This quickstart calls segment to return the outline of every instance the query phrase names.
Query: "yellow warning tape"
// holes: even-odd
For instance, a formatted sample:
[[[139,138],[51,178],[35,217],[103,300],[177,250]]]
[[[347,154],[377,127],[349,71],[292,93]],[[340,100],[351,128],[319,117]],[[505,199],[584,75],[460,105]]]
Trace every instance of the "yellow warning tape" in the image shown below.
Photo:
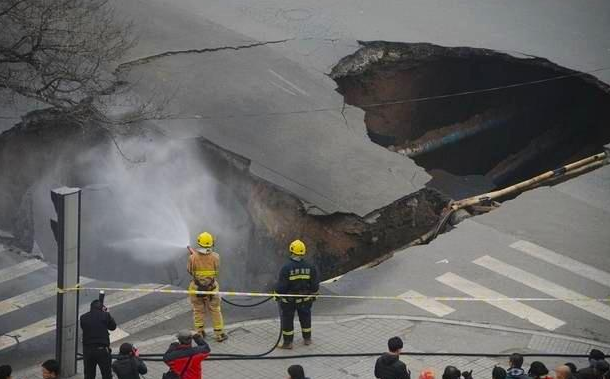
[[[333,295],[313,294],[309,295],[291,294],[280,294],[260,292],[213,291],[181,290],[176,289],[146,288],[90,287],[76,286],[69,288],[58,288],[57,293],[64,293],[74,291],[98,291],[133,292],[162,293],[166,294],[211,295],[242,297],[275,297],[296,298],[313,297],[321,299],[341,299],[364,300],[398,300],[402,301],[409,300],[459,301],[472,302],[501,302],[510,301],[533,302],[555,301],[574,302],[589,302],[593,301],[602,302],[610,302],[610,297],[604,298],[574,297],[576,298],[550,298],[528,297],[500,297],[494,298],[472,297],[451,297],[443,296],[439,297],[423,296],[376,296],[354,295]]]

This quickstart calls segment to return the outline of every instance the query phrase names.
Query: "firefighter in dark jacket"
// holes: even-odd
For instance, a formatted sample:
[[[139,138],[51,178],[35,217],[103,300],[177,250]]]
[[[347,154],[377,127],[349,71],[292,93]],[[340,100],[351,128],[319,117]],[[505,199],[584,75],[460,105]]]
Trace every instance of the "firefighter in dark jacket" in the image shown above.
[[[139,357],[138,350],[131,344],[127,343],[123,343],[120,347],[118,356],[112,365],[112,370],[116,375],[118,379],[139,379],[139,376],[147,373],[147,367],[143,361]]]
[[[398,337],[393,337],[388,340],[388,348],[389,352],[384,354],[377,359],[374,370],[375,377],[381,379],[410,379],[410,373],[406,366],[406,364],[399,359],[400,354],[403,347],[403,341]]]
[[[282,267],[276,288],[276,293],[283,294],[313,295],[317,293],[319,288],[318,274],[315,267],[303,259],[306,253],[306,246],[301,240],[295,240],[290,245],[289,249],[291,253],[290,261]],[[279,299],[281,314],[281,319],[283,342],[278,347],[284,349],[292,349],[292,345],[294,334],[294,319],[295,311],[298,315],[305,345],[310,345],[312,340],[311,317],[312,302],[315,300],[315,296],[308,296],[306,297],[280,297]]]
[[[188,331],[180,331],[177,337],[178,341],[171,344],[163,357],[163,361],[169,366],[171,371],[181,379],[202,379],[202,375],[201,362],[209,356],[210,352],[210,348],[201,335],[197,333],[193,335]],[[191,346],[193,340],[197,346]]]
[[[84,314],[80,318],[80,325],[82,329],[84,376],[85,379],[94,379],[96,375],[96,366],[99,366],[103,379],[112,379],[111,364],[111,355],[109,335],[109,331],[115,330],[117,326],[115,321],[104,306],[100,300],[93,300],[90,306],[90,311]]]

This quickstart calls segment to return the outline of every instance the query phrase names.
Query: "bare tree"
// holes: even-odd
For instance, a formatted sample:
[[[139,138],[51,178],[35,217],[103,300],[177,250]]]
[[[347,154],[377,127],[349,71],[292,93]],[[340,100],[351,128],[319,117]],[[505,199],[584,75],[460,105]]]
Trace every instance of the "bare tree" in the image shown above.
[[[103,118],[104,113],[100,106],[100,97],[114,93],[120,83],[113,73],[112,65],[135,43],[131,23],[119,19],[107,0],[0,0],[0,87],[29,98],[37,100],[73,116],[78,119]]]

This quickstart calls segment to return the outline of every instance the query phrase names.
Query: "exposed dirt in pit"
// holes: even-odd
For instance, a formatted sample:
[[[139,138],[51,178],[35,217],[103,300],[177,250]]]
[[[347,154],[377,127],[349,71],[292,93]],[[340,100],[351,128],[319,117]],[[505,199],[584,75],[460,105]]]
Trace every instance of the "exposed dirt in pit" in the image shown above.
[[[296,197],[249,173],[249,161],[202,139],[170,141],[152,128],[140,127],[126,132],[132,138],[136,135],[140,144],[177,144],[175,149],[161,160],[146,159],[140,164],[125,163],[135,176],[140,167],[176,160],[178,169],[184,168],[191,178],[199,176],[188,169],[190,162],[205,163],[205,169],[200,176],[214,182],[216,206],[228,210],[221,231],[220,226],[197,221],[198,211],[202,216],[209,198],[195,191],[192,198],[182,199],[187,205],[200,206],[189,222],[191,242],[202,228],[217,231],[218,249],[223,258],[223,288],[228,289],[268,289],[275,280],[279,267],[287,257],[287,245],[295,238],[303,239],[324,278],[332,277],[369,262],[407,244],[432,228],[447,200],[435,191],[425,189],[399,200],[364,219],[352,214],[314,215],[306,213],[306,206]],[[30,252],[35,242],[42,248],[46,260],[55,261],[55,249],[47,219],[54,216],[50,205],[49,190],[62,185],[90,188],[83,192],[82,274],[90,277],[128,282],[170,282],[183,285],[188,279],[185,269],[186,254],[170,261],[155,261],[147,258],[146,248],[135,243],[126,246],[131,252],[108,248],[108,241],[126,239],[127,229],[138,225],[125,225],[122,207],[125,188],[112,185],[112,174],[108,183],[94,183],[90,172],[113,166],[108,163],[116,158],[117,152],[108,136],[97,128],[83,129],[66,121],[59,116],[43,113],[0,135],[0,219],[0,228],[19,233],[19,245]],[[160,179],[178,186],[186,185],[178,175]],[[99,158],[86,160],[79,157],[102,147]],[[160,224],[170,224],[176,221],[159,213]],[[171,199],[170,193],[157,199],[162,203]],[[155,175],[154,166],[145,174]],[[155,234],[156,230],[151,230],[143,239]]]
[[[545,59],[532,57],[518,58],[491,50],[462,47],[450,48],[423,43],[365,42],[357,52],[342,59],[333,69],[331,74],[346,102],[365,110],[365,121],[371,141],[406,155],[412,150],[432,145],[443,138],[458,141],[412,156],[415,162],[433,174],[441,170],[454,175],[477,175],[485,177],[492,186],[505,186],[603,150],[603,145],[610,142],[610,91],[607,85],[588,75],[578,75],[555,80],[543,80],[579,73],[556,65]],[[540,80],[544,82],[476,93],[417,101],[408,100],[489,89]],[[459,134],[480,129],[467,138]]]

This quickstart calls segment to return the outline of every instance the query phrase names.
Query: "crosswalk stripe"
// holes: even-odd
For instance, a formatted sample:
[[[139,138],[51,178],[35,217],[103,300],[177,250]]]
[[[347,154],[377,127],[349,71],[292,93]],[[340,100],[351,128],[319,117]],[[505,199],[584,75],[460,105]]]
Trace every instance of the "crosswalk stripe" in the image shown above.
[[[455,309],[440,302],[433,299],[411,299],[405,298],[404,301],[435,315],[438,317],[443,317],[455,311]],[[424,297],[424,295],[418,292],[413,290],[409,290],[398,297]]]
[[[474,263],[520,283],[530,287],[555,298],[561,299],[565,302],[610,321],[610,307],[597,301],[595,301],[579,293],[566,288],[547,280],[486,255],[475,260]],[[578,298],[584,300],[569,300]]]
[[[30,259],[0,270],[0,283],[2,283],[30,273],[37,270],[47,266],[47,264],[39,260],[35,259]]]
[[[46,299],[55,296],[57,289],[57,283],[52,283],[47,285],[46,285],[2,301],[0,301],[0,316],[1,316],[20,309],[32,304]],[[91,283],[93,279],[83,277],[80,282],[83,284]]]
[[[436,278],[436,280],[442,283],[467,294],[473,297],[507,299],[500,301],[485,301],[489,304],[500,309],[548,330],[554,330],[565,324],[565,322],[525,304],[514,300],[508,300],[508,297],[500,293],[461,277],[453,273],[449,272]]]
[[[13,331],[5,333],[5,335],[0,336],[0,351],[8,348],[17,345],[17,340],[23,342],[55,330],[56,320],[56,316],[52,316]],[[113,294],[107,295],[104,302],[107,307],[115,307],[128,302],[135,300],[148,294],[147,292],[120,292]],[[165,288],[170,285],[150,284],[146,284],[139,287],[142,288]],[[90,304],[84,304],[79,307],[79,315],[88,312],[90,308]]]
[[[170,320],[191,310],[190,302],[188,298],[173,303],[149,313],[140,316],[134,319],[122,324],[114,331],[110,332],[110,341],[115,342],[124,338],[132,334],[134,334],[168,320]]]
[[[560,254],[528,241],[520,240],[510,245],[510,247],[536,258],[559,267],[608,287],[610,287],[610,273],[598,269],[592,266],[583,263],[566,256]]]

